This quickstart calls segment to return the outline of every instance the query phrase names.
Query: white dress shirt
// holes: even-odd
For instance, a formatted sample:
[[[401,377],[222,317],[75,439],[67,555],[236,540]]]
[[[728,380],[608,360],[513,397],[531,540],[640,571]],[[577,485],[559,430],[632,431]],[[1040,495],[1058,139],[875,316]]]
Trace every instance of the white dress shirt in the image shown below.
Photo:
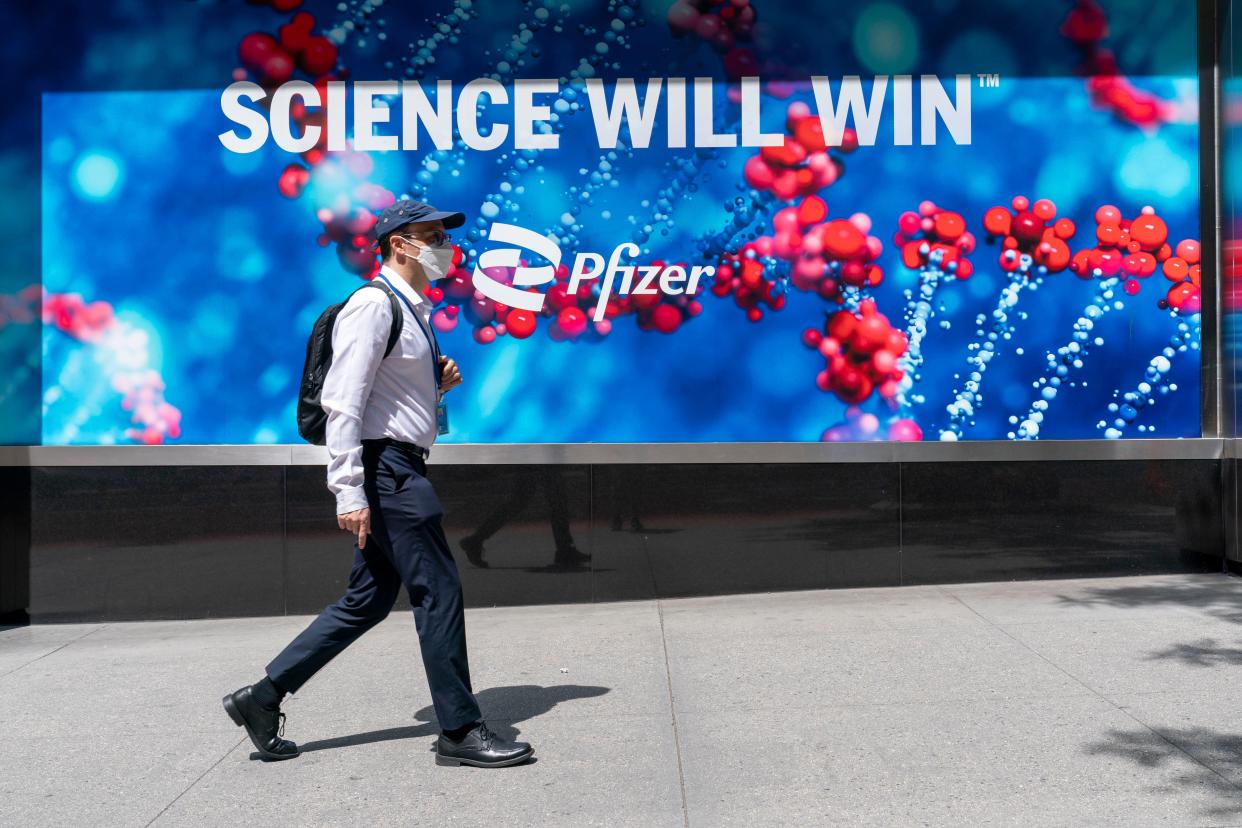
[[[354,293],[335,319],[332,335],[333,359],[324,381],[321,401],[327,415],[326,444],[331,458],[327,470],[328,488],[336,497],[338,515],[369,506],[363,487],[364,477],[361,440],[389,437],[430,449],[437,436],[436,408],[439,400],[431,342],[431,304],[387,265],[380,270],[397,294],[403,314],[403,330],[389,357],[383,358],[392,322],[391,303],[385,292],[363,289]],[[415,320],[401,297],[407,298],[421,318]]]

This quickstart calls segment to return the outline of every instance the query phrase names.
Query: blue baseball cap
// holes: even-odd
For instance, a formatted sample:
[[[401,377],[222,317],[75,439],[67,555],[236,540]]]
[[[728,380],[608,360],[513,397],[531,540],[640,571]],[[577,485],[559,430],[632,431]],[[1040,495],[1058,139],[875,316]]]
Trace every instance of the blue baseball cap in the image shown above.
[[[441,211],[428,204],[410,199],[402,199],[387,207],[381,212],[374,230],[378,240],[411,223],[441,220],[446,230],[462,226],[465,222],[465,215],[460,212]]]

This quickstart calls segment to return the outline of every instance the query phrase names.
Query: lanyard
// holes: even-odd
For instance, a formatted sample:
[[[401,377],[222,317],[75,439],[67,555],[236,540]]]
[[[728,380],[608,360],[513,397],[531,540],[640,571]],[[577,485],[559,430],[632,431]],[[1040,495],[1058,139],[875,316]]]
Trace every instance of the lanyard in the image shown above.
[[[383,273],[378,273],[378,278],[382,279],[392,292],[406,304],[414,318],[417,325],[427,339],[432,352],[433,368],[433,374],[437,391],[439,393],[441,385],[440,353],[437,340],[433,332],[429,332],[422,322],[421,317],[410,300],[400,291],[395,288]]]

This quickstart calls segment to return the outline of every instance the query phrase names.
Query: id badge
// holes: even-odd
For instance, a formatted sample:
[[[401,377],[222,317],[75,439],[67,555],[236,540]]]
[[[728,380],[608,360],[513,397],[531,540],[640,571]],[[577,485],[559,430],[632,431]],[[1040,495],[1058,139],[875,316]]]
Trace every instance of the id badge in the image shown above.
[[[436,411],[438,434],[442,435],[449,433],[449,423],[446,403],[442,401],[438,403]]]

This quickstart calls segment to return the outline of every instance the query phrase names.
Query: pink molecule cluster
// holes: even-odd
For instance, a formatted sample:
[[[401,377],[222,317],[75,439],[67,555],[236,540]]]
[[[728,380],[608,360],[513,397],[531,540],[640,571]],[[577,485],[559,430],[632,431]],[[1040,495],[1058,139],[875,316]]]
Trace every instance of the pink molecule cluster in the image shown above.
[[[830,154],[819,117],[811,113],[806,102],[796,101],[788,106],[786,118],[786,134],[781,145],[761,147],[760,152],[749,159],[744,166],[743,174],[748,184],[756,190],[770,192],[779,199],[787,201],[813,194],[835,182],[843,172],[844,163]],[[853,152],[859,145],[854,129],[846,128],[839,146],[832,147],[844,153]]]
[[[82,342],[90,344],[98,344],[115,321],[113,309],[109,302],[97,301],[86,303],[79,294],[46,294],[43,299],[42,314],[44,324],[53,326],[58,330]]]
[[[828,208],[822,197],[806,196],[797,206],[780,209],[773,218],[773,233],[748,242],[737,253],[726,255],[716,272],[712,293],[721,297],[732,294],[736,303],[746,310],[748,319],[757,323],[763,316],[762,304],[777,312],[784,306],[784,298],[762,264],[762,258],[773,258],[790,263],[790,282],[797,289],[815,293],[824,299],[841,304],[845,302],[845,288],[873,288],[883,281],[883,271],[876,262],[882,251],[882,241],[870,235],[871,219],[859,212],[848,219],[827,219]]]
[[[867,299],[860,302],[858,311],[839,310],[828,318],[822,331],[812,328],[803,332],[804,344],[819,351],[827,361],[827,366],[817,377],[817,386],[823,391],[832,393],[848,404],[858,404],[869,398],[874,390],[891,405],[896,399],[904,372],[897,363],[907,349],[908,341],[904,332],[893,327],[885,316],[878,312],[874,300]]]
[[[1157,267],[1173,254],[1167,242],[1168,234],[1167,225],[1150,206],[1142,208],[1140,215],[1131,220],[1124,219],[1119,209],[1111,205],[1102,205],[1095,212],[1097,243],[1095,247],[1078,251],[1071,261],[1070,270],[1086,280],[1098,273],[1105,278],[1117,276],[1123,280],[1122,285],[1127,294],[1134,295],[1140,291],[1140,279],[1145,279],[1155,273]]]
[[[373,170],[373,161],[368,154],[351,150],[331,154],[318,164],[316,172],[325,180],[350,182],[327,203],[315,212],[324,229],[317,240],[321,246],[335,244],[338,257],[344,269],[366,279],[372,279],[379,270],[380,264],[376,255],[374,228],[377,222],[377,213],[396,201],[393,192],[366,180]]]
[[[1061,34],[1077,46],[1084,59],[1077,73],[1086,77],[1088,93],[1097,106],[1112,112],[1119,118],[1140,127],[1154,127],[1169,119],[1171,113],[1169,104],[1153,94],[1138,89],[1120,72],[1115,54],[1101,44],[1108,35],[1108,20],[1104,10],[1096,0],[1076,0],[1075,5],[1062,23]]]
[[[916,442],[922,440],[923,434],[922,430],[914,420],[907,418],[895,418],[884,424],[877,415],[863,412],[859,406],[851,405],[845,411],[845,421],[830,427],[823,432],[820,439],[825,442],[845,442],[878,441]]]
[[[165,384],[159,372],[148,369],[136,371],[121,371],[113,375],[111,383],[114,390],[123,395],[122,409],[132,412],[131,422],[139,426],[125,431],[127,438],[150,445],[162,444],[167,439],[175,439],[181,435],[181,411],[164,400]],[[79,294],[48,294],[42,297],[43,324],[49,325],[83,343],[101,346],[118,325],[112,306],[104,301],[85,303]]]
[[[0,331],[9,325],[26,325],[34,323],[39,316],[38,307],[43,295],[42,285],[36,284],[31,284],[11,295],[0,294]]]
[[[909,269],[916,270],[929,266],[935,257],[941,270],[952,271],[958,279],[968,279],[973,273],[973,264],[967,257],[974,251],[976,244],[975,236],[967,231],[965,220],[959,213],[938,208],[932,201],[922,201],[917,212],[907,211],[898,218],[898,230],[894,237],[894,243],[901,251],[903,263]]]
[[[990,239],[1003,238],[999,263],[1002,270],[1012,273],[1021,267],[1021,254],[1030,255],[1036,265],[1043,266],[1049,272],[1060,272],[1070,264],[1071,252],[1067,242],[1077,232],[1074,223],[1066,218],[1056,219],[1057,208],[1049,199],[1039,199],[1032,204],[1025,196],[1014,196],[1011,202],[1012,211],[1002,206],[991,207],[984,215],[984,225]]]
[[[112,378],[112,387],[123,396],[121,405],[124,410],[132,412],[131,422],[138,424],[138,428],[126,429],[126,438],[148,445],[160,445],[167,439],[177,439],[181,433],[181,411],[164,400],[165,384],[158,371],[149,370],[140,372],[120,373]]]
[[[1161,308],[1168,307],[1179,313],[1195,314],[1202,310],[1201,282],[1201,244],[1195,240],[1187,239],[1178,243],[1173,254],[1162,262],[1162,271],[1166,278],[1172,283],[1165,298],[1157,302]]]
[[[883,270],[875,263],[882,251],[882,243],[878,237],[868,235],[872,222],[866,214],[856,213],[848,219],[827,219],[827,205],[817,195],[806,198],[797,208],[784,208],[774,216],[774,235],[756,240],[755,244],[761,255],[773,255],[792,262],[791,281],[797,289],[818,293],[822,298],[842,303],[842,287],[875,287],[883,281]]]

